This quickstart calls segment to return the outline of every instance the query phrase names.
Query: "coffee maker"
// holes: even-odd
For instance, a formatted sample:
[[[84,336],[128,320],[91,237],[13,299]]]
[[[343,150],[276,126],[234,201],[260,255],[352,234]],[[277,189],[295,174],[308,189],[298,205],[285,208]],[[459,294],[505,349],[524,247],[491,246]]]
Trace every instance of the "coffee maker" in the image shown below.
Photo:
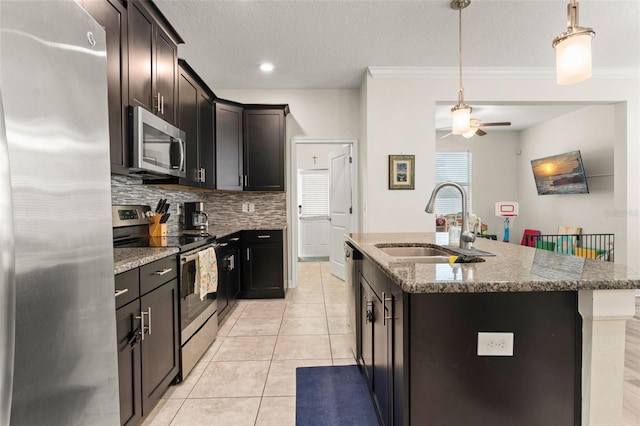
[[[183,232],[187,234],[208,235],[208,217],[204,210],[204,202],[184,202],[184,223]]]

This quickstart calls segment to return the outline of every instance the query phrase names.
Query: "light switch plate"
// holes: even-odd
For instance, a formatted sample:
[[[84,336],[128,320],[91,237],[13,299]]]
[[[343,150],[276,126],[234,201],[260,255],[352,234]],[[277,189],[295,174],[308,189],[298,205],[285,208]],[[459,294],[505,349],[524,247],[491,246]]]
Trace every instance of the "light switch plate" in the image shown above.
[[[478,332],[477,356],[513,356],[514,348],[514,333],[510,332]]]

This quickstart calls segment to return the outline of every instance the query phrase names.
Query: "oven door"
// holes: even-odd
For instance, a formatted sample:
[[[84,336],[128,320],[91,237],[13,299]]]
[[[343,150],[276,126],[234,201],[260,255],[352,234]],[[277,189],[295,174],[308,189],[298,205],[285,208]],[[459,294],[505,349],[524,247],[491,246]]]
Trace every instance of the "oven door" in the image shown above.
[[[210,244],[189,252],[180,255],[181,291],[180,290],[181,324],[181,344],[187,342],[217,310],[217,293],[210,293],[201,301],[200,295],[194,291],[198,287],[196,283],[196,269],[198,254],[199,251],[204,250],[210,247],[216,247],[216,244]]]

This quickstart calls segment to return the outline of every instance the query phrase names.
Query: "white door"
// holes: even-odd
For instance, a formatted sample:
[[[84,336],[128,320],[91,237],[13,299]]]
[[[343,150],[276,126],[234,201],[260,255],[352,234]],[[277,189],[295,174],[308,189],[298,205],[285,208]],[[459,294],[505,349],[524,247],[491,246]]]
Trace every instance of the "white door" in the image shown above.
[[[332,274],[344,280],[345,274],[344,234],[352,232],[352,202],[351,179],[351,145],[343,145],[337,150],[329,154],[330,173],[329,184],[329,203],[330,225],[330,270]]]
[[[300,169],[298,173],[298,225],[298,258],[310,260],[310,258],[327,260],[329,256],[329,169]]]

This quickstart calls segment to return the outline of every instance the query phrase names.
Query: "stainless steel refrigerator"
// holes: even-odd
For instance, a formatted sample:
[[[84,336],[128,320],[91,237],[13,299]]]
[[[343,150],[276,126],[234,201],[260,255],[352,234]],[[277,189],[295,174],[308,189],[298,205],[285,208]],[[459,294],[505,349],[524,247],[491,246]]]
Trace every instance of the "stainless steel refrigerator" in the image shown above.
[[[0,0],[0,268],[0,297],[1,425],[38,425],[117,425],[119,419],[111,213],[105,32],[75,1],[28,1]]]

